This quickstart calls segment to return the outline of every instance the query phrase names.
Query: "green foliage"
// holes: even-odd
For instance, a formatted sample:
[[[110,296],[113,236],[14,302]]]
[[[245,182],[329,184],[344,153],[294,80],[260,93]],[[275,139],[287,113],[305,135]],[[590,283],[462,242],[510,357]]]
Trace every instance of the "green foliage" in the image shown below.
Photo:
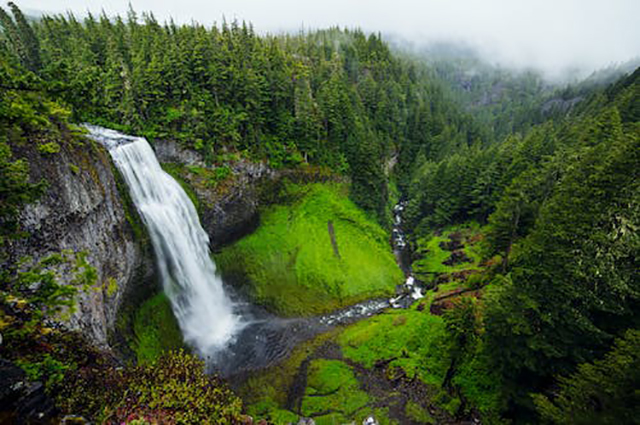
[[[18,219],[17,221],[18,213],[23,206],[37,199],[42,193],[44,189],[44,182],[34,184],[29,182],[28,162],[20,159],[12,161],[11,158],[12,154],[10,146],[5,142],[3,134],[0,134],[0,225],[0,247],[4,247],[6,242],[6,238],[19,236]],[[4,254],[0,254],[0,258],[4,257]]]
[[[216,261],[225,275],[246,275],[252,298],[282,315],[309,315],[332,310],[371,297],[388,295],[404,279],[389,249],[388,234],[346,198],[342,184],[314,184],[307,186],[290,186],[282,197],[292,199],[289,204],[269,207],[262,215],[260,227],[252,234],[216,255]],[[330,227],[334,233],[337,251],[333,247]]]
[[[559,378],[559,387],[552,396],[536,395],[534,399],[542,418],[551,423],[564,424],[605,424],[636,423],[640,415],[640,395],[638,391],[640,383],[640,331],[628,330],[621,339],[616,340],[614,347],[604,358],[591,363],[581,364],[576,372],[569,376]]]
[[[136,354],[138,362],[144,363],[154,361],[164,352],[181,348],[183,344],[182,334],[175,318],[169,301],[165,294],[161,292],[143,303],[135,314],[133,325],[135,339],[133,348]]]
[[[449,226],[436,234],[432,233],[418,239],[415,245],[414,258],[412,265],[413,272],[421,279],[428,282],[440,274],[467,271],[481,271],[480,263],[485,249],[482,243],[482,229],[475,223],[467,223],[463,225]],[[459,237],[463,246],[461,250],[470,261],[451,265],[443,264],[452,256],[452,251],[445,249],[440,245],[450,243],[451,237],[455,238]]]
[[[64,145],[76,142],[76,133],[67,126],[68,111],[44,95],[42,81],[33,74],[20,66],[20,62],[34,70],[38,66],[34,51],[20,50],[20,61],[15,61],[0,48],[0,262],[2,266],[0,273],[0,329],[3,339],[3,357],[13,361],[24,369],[29,379],[42,381],[47,391],[53,393],[61,384],[65,374],[75,370],[77,365],[92,358],[84,342],[73,333],[61,331],[56,324],[69,318],[75,307],[75,297],[80,289],[87,290],[95,284],[98,272],[87,262],[87,254],[67,251],[46,256],[37,260],[26,258],[18,261],[10,255],[9,240],[25,236],[19,225],[18,215],[24,206],[35,201],[46,189],[46,181],[31,182],[28,158],[19,157],[25,154],[25,145],[34,144],[34,151],[47,155],[59,152]],[[16,23],[0,9],[0,22],[7,33],[0,31],[0,37],[20,37],[21,49],[30,49],[29,26],[14,5],[10,3]]]
[[[639,322],[637,277],[639,241],[637,237],[639,196],[638,179],[638,126],[631,99],[638,90],[638,71],[609,88],[595,93],[579,105],[565,121],[558,120],[533,127],[526,134],[507,136],[503,142],[487,147],[462,148],[439,159],[418,155],[408,191],[409,199],[404,218],[421,258],[415,263],[414,272],[447,271],[439,267],[446,253],[438,249],[439,242],[433,236],[434,230],[471,219],[486,223],[487,247],[477,252],[495,274],[496,259],[485,260],[498,253],[502,259],[502,275],[494,278],[487,308],[482,307],[479,314],[484,320],[471,344],[456,344],[458,338],[469,339],[465,333],[455,332],[449,336],[454,348],[451,381],[465,398],[491,417],[501,408],[520,420],[536,421],[530,392],[547,389],[553,375],[571,373],[579,363],[592,361],[607,349],[616,335]],[[479,287],[492,277],[488,273],[467,284]]]
[[[80,167],[74,164],[70,164],[69,167],[73,174],[78,175],[80,172]]]
[[[464,106],[482,126],[483,131],[489,133],[490,139],[498,140],[513,133],[526,131],[533,126],[553,117],[566,113],[573,105],[574,101],[581,100],[580,93],[561,93],[557,86],[548,81],[539,73],[533,70],[517,71],[502,68],[489,63],[478,56],[475,52],[459,49],[455,46],[443,46],[426,52],[425,59],[432,68],[435,75],[442,80],[448,92]]]
[[[240,400],[216,378],[205,373],[203,362],[192,355],[180,351],[163,354],[157,361],[128,368],[105,367],[81,370],[67,379],[58,397],[58,402],[64,411],[85,415],[103,423],[120,423],[138,420],[154,423],[171,422],[189,424],[234,424],[239,422],[242,405]]]
[[[495,353],[495,363],[510,386],[510,396],[520,405],[532,407],[530,399],[524,389],[539,389],[551,375],[568,373],[579,363],[592,360],[597,353],[609,346],[614,335],[636,322],[639,289],[637,276],[640,242],[635,231],[639,222],[638,170],[640,165],[638,132],[623,133],[616,111],[601,115],[596,125],[585,129],[594,135],[565,160],[569,163],[551,195],[541,207],[534,227],[517,250],[505,288],[488,311],[487,324],[488,345]]]
[[[446,311],[444,315],[445,324],[445,328],[449,334],[452,347],[452,358],[464,356],[469,349],[475,345],[479,333],[480,325],[476,303],[474,299],[469,297],[462,298],[458,301],[454,307]]]
[[[9,2],[8,5],[12,12],[13,18],[6,13],[4,9],[0,8],[0,37],[0,41],[10,48],[13,54],[17,56],[25,67],[31,71],[37,72],[41,66],[40,50],[39,41],[33,30],[20,10],[13,2]]]
[[[1,32],[7,55],[12,61],[40,74],[50,91],[74,107],[73,116],[76,121],[87,121],[156,138],[174,138],[201,152],[208,164],[224,153],[245,153],[253,159],[264,160],[276,168],[309,164],[327,166],[352,178],[352,200],[382,221],[387,197],[384,164],[397,151],[410,167],[412,158],[420,151],[437,156],[481,139],[469,118],[447,99],[426,68],[396,58],[378,34],[365,35],[361,30],[332,29],[294,35],[259,37],[249,24],[234,22],[209,28],[199,25],[159,24],[150,13],[135,22],[132,13],[125,19],[90,16],[80,21],[71,15],[47,16],[29,24],[16,7],[12,6],[13,18],[3,11],[0,15]]]
[[[231,176],[231,169],[227,166],[221,166],[213,168],[205,168],[197,166],[186,166],[186,170],[197,176],[198,184],[209,189],[214,189],[222,182]]]
[[[414,421],[421,424],[432,424],[436,423],[434,418],[424,409],[418,404],[412,401],[408,401],[405,407],[405,411],[407,416]]]
[[[488,423],[499,423],[500,413],[504,411],[506,401],[503,397],[500,376],[492,367],[491,358],[492,354],[485,349],[483,340],[479,339],[476,344],[468,347],[467,353],[456,366],[455,374],[452,379],[452,384],[458,389],[461,396],[468,402],[468,406],[477,409]]]
[[[18,211],[25,205],[34,201],[45,191],[46,181],[34,182],[29,181],[29,164],[26,158],[14,158],[14,152],[22,152],[21,144],[47,140],[37,146],[43,154],[55,153],[59,151],[62,144],[72,140],[74,136],[65,135],[68,114],[66,110],[43,94],[43,82],[32,73],[23,68],[9,57],[0,48],[0,231],[0,247],[4,247],[7,239],[21,236],[17,218]],[[8,15],[0,8],[0,25],[5,26]],[[8,31],[5,35],[0,30],[0,37],[13,37]],[[5,256],[3,249],[0,258]]]
[[[334,332],[330,331],[298,345],[286,359],[274,366],[254,373],[240,388],[239,394],[247,405],[247,413],[255,417],[263,418],[277,423],[288,423],[277,418],[287,418],[294,414],[284,409],[287,404],[288,392],[298,376],[298,372],[310,354],[333,336]],[[296,414],[293,421],[297,420]]]
[[[47,388],[51,388],[56,385],[59,385],[63,380],[66,372],[73,367],[62,362],[54,358],[48,353],[43,356],[42,361],[35,362],[31,362],[20,359],[16,362],[25,372],[29,380],[44,382]]]
[[[111,297],[115,295],[118,289],[117,279],[111,277],[107,279],[107,283],[106,292],[107,296]]]
[[[59,144],[55,142],[49,142],[37,146],[40,153],[45,154],[54,154],[59,152],[61,148]]]
[[[439,161],[428,160],[423,158],[412,175],[413,179],[408,191],[410,196],[406,217],[408,226],[422,233],[443,226],[474,220],[485,223],[487,219],[496,209],[499,202],[505,202],[503,195],[508,186],[518,195],[525,190],[538,200],[548,194],[549,181],[553,182],[553,167],[541,169],[547,173],[532,173],[531,169],[540,167],[556,149],[556,141],[551,124],[533,130],[524,137],[510,136],[502,143],[485,148],[475,145],[470,148],[463,148]],[[522,219],[522,224],[531,224],[530,215]],[[516,192],[514,179],[523,187]]]
[[[18,265],[12,265],[0,274],[0,331],[3,337],[3,357],[13,360],[24,369],[29,379],[43,382],[48,391],[53,392],[60,385],[66,372],[76,369],[77,355],[68,353],[73,334],[67,338],[53,325],[57,321],[67,319],[75,307],[75,298],[79,287],[86,289],[95,283],[97,275],[95,269],[88,264],[84,253],[63,252],[46,257],[35,263],[27,259]],[[71,277],[70,281],[61,284],[61,272]],[[81,348],[76,345],[73,349]]]
[[[403,223],[421,257],[415,264],[415,272],[449,273],[479,267],[482,258],[500,254],[503,268],[485,293],[487,308],[480,303],[459,306],[438,317],[414,310],[386,313],[348,327],[338,339],[348,359],[370,367],[380,360],[390,360],[390,372],[399,369],[441,389],[437,402],[452,413],[476,408],[491,420],[500,408],[519,420],[535,421],[533,400],[546,420],[624,422],[634,401],[634,334],[610,350],[614,339],[640,323],[638,276],[639,241],[638,70],[607,88],[589,92],[577,86],[553,94],[531,73],[514,74],[481,68],[473,75],[437,64],[434,71],[394,56],[379,35],[336,29],[288,36],[258,37],[250,26],[236,22],[208,28],[198,25],[159,25],[152,15],[77,20],[72,16],[45,17],[31,24],[12,3],[10,15],[0,8],[0,249],[20,234],[17,217],[21,208],[41,195],[45,183],[29,183],[29,163],[16,154],[31,142],[45,155],[55,154],[81,133],[66,123],[70,117],[158,138],[173,138],[200,151],[208,167],[188,170],[207,189],[223,190],[233,173],[219,162],[240,157],[268,162],[273,167],[321,166],[350,177],[350,199],[369,213],[367,217],[331,185],[292,188],[282,196],[289,203],[268,209],[259,231],[218,255],[224,272],[246,274],[253,297],[276,311],[288,314],[315,314],[371,296],[387,295],[402,278],[388,251],[388,236],[369,217],[383,221],[388,214],[388,171],[397,159],[392,177],[408,203]],[[49,343],[59,337],[42,319],[70,311],[77,286],[92,286],[96,274],[81,254],[73,262],[67,253],[27,265],[9,264],[0,277],[0,327],[11,348],[6,356],[19,361],[30,374],[57,388],[62,373],[75,374],[77,359],[64,361],[65,353]],[[88,385],[74,386],[69,402],[88,415],[107,420],[162,422],[176,414],[185,422],[222,421],[214,418],[236,403],[233,399],[215,392],[224,401],[207,404],[159,368],[201,370],[185,357],[136,368],[139,378],[114,369],[97,378],[84,370],[75,377]],[[466,249],[474,263],[446,268],[437,230],[473,220],[486,225],[488,249]],[[163,347],[157,335],[170,334],[166,303],[154,299],[137,316],[141,358],[154,358]],[[346,367],[330,363],[312,369],[314,386],[333,373],[351,377]],[[277,391],[265,384],[271,393],[264,403],[276,418],[290,418]],[[465,84],[465,92],[454,93],[462,108],[435,79]],[[556,397],[530,396],[531,392],[548,392],[555,376],[563,376]],[[134,210],[125,212],[136,233],[143,232]],[[71,285],[60,285],[58,275],[65,270],[76,277]],[[328,413],[317,421],[342,420],[341,413]],[[467,283],[480,288],[492,275]],[[197,372],[192,383],[205,383]]]
[[[280,408],[277,404],[270,400],[264,400],[247,407],[247,413],[253,417],[263,418],[269,422],[267,423],[280,424],[298,423],[299,415],[284,409]]]
[[[57,319],[68,317],[75,307],[75,302],[74,298],[78,291],[78,287],[87,288],[94,284],[97,277],[96,270],[87,263],[85,253],[74,254],[69,251],[61,254],[54,254],[44,258],[35,264],[27,260],[21,264],[18,270],[4,270],[0,284],[0,304],[6,316],[11,317],[8,328],[1,330],[9,343],[12,339],[21,340],[27,338],[36,338],[43,328],[45,318]],[[71,282],[64,284],[60,283],[60,276],[61,272],[68,272],[72,277]]]

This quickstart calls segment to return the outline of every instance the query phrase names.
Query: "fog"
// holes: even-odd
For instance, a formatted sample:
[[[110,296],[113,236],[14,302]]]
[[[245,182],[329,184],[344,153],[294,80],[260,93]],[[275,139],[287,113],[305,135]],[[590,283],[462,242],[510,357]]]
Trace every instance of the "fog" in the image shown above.
[[[584,73],[640,57],[640,0],[481,0],[321,0],[311,1],[287,0],[132,0],[131,4],[137,12],[152,11],[158,20],[163,21],[173,17],[176,22],[196,21],[206,25],[221,21],[224,17],[229,21],[235,19],[251,22],[257,31],[275,33],[333,26],[359,27],[366,31],[380,32],[418,47],[433,42],[461,42],[478,50],[486,60],[503,66],[535,68],[554,78],[569,70],[580,70]],[[125,14],[130,0],[14,0],[22,9],[50,12],[72,11],[77,15],[84,15],[88,10],[97,15],[103,10],[109,15]]]

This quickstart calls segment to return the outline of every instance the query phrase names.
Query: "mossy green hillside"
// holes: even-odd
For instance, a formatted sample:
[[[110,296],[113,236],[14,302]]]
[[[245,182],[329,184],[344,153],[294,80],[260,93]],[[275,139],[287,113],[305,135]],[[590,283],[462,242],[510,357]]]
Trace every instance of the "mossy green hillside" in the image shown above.
[[[372,415],[383,425],[398,423],[389,418],[388,409],[380,408],[381,402],[365,391],[361,384],[357,371],[346,362],[335,358],[324,358],[322,353],[326,354],[323,349],[327,347],[341,330],[337,329],[326,334],[322,334],[296,348],[290,357],[281,363],[263,371],[252,377],[240,388],[239,393],[246,404],[247,413],[253,417],[262,418],[273,424],[282,425],[298,422],[301,416],[312,417],[318,425],[328,424],[361,423],[367,416]],[[302,386],[296,389],[298,382],[303,382]],[[296,400],[291,404],[292,397]]]
[[[389,295],[404,278],[391,253],[388,233],[349,200],[345,185],[334,183],[318,183],[305,186],[289,185],[288,191],[295,196],[283,197],[290,200],[288,204],[271,206],[262,213],[260,225],[256,232],[216,255],[216,261],[224,274],[244,276],[248,282],[249,290],[255,301],[282,315],[311,315],[336,309],[368,298]]]
[[[453,416],[460,402],[458,398],[449,396],[442,386],[451,361],[449,345],[443,318],[432,315],[426,310],[411,309],[402,311],[392,310],[349,326],[332,330],[298,347],[287,360],[264,371],[253,377],[239,390],[247,405],[247,412],[254,417],[264,418],[275,424],[296,423],[299,416],[312,417],[317,424],[360,423],[371,414],[382,424],[406,423],[407,418],[416,423],[434,423],[441,419]],[[391,390],[404,375],[404,382],[412,382],[413,378],[427,385],[430,396],[415,399],[411,387],[401,387],[396,391]],[[368,390],[366,383],[386,378],[390,389],[388,393]],[[435,409],[435,415],[429,414],[429,409]],[[384,364],[384,370],[379,367]]]
[[[297,421],[298,415],[283,408],[287,403],[289,389],[293,387],[297,375],[305,360],[314,354],[318,348],[334,337],[339,330],[336,329],[318,336],[297,346],[287,359],[272,367],[253,374],[239,389],[239,394],[247,406],[247,413],[254,417],[263,418],[273,424],[285,424]]]
[[[134,333],[133,349],[139,362],[146,362],[155,361],[164,352],[179,349],[184,347],[182,335],[170,305],[170,301],[162,291],[143,303],[135,313],[133,325]]]
[[[342,347],[344,357],[360,364],[367,368],[371,368],[379,361],[389,361],[389,369],[401,368],[408,377],[417,377],[425,383],[440,386],[444,380],[449,363],[447,338],[444,321],[441,317],[411,309],[409,310],[390,310],[382,314],[361,321],[348,327],[338,336],[337,341]]]

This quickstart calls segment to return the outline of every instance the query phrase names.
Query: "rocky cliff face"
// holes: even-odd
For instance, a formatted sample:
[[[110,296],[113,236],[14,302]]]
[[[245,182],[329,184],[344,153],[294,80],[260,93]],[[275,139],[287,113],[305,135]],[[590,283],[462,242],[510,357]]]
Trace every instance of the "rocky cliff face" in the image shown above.
[[[48,182],[47,192],[37,202],[26,207],[21,214],[21,226],[30,236],[13,242],[8,253],[14,259],[27,255],[36,260],[65,249],[87,252],[87,261],[97,270],[98,279],[93,287],[80,293],[78,298],[77,309],[67,324],[72,329],[79,330],[97,346],[107,347],[109,334],[115,327],[118,311],[129,294],[138,290],[138,286],[152,283],[153,265],[148,246],[142,242],[140,236],[143,232],[134,209],[127,201],[126,186],[118,184],[119,178],[106,150],[92,142],[65,142],[60,152],[45,154],[38,151],[34,143],[13,148],[15,157],[26,157],[30,164],[30,176],[33,181],[44,179]]]
[[[210,237],[210,245],[213,250],[217,249],[236,240],[252,231],[257,227],[259,220],[258,208],[261,201],[261,192],[265,186],[276,181],[281,175],[263,163],[254,163],[240,160],[229,164],[231,174],[223,190],[217,190],[198,184],[198,176],[188,172],[182,173],[181,177],[185,180],[194,191],[200,202],[200,217],[203,227]],[[198,153],[180,147],[177,143],[170,141],[157,141],[154,146],[158,158],[161,163],[172,163],[190,166],[203,167],[206,166]]]

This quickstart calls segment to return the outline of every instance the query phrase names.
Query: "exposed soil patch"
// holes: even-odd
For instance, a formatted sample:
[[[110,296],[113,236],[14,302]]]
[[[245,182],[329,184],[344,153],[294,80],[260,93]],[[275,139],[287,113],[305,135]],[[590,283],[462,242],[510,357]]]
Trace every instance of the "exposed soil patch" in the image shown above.
[[[333,223],[330,219],[328,222],[328,231],[334,253],[334,254],[338,259],[342,258],[340,256],[338,245],[336,239],[335,231]]]
[[[453,234],[450,236],[450,240],[440,242],[439,245],[440,248],[446,251],[453,251],[461,249],[465,246],[464,245],[461,240],[462,239],[454,239],[452,238]]]
[[[432,390],[416,378],[410,379],[401,369],[388,366],[392,359],[386,362],[380,362],[371,369],[367,369],[357,364],[347,361],[347,363],[355,369],[357,378],[363,389],[374,398],[373,407],[388,409],[388,417],[401,423],[411,425],[420,423],[407,416],[406,407],[408,402],[416,403],[434,418],[434,423],[443,424],[453,424],[457,422],[446,413],[429,402],[435,395]]]
[[[460,250],[453,251],[448,259],[441,263],[448,266],[454,266],[465,262],[470,263],[474,260],[468,256],[462,249],[458,249]]]
[[[435,278],[434,283],[436,285],[436,289],[438,285],[446,283],[450,281],[450,274],[448,273],[442,273]]]
[[[451,273],[451,277],[455,280],[459,281],[464,282],[467,280],[470,275],[479,273],[479,270],[468,269],[467,270],[463,270],[454,272]]]

